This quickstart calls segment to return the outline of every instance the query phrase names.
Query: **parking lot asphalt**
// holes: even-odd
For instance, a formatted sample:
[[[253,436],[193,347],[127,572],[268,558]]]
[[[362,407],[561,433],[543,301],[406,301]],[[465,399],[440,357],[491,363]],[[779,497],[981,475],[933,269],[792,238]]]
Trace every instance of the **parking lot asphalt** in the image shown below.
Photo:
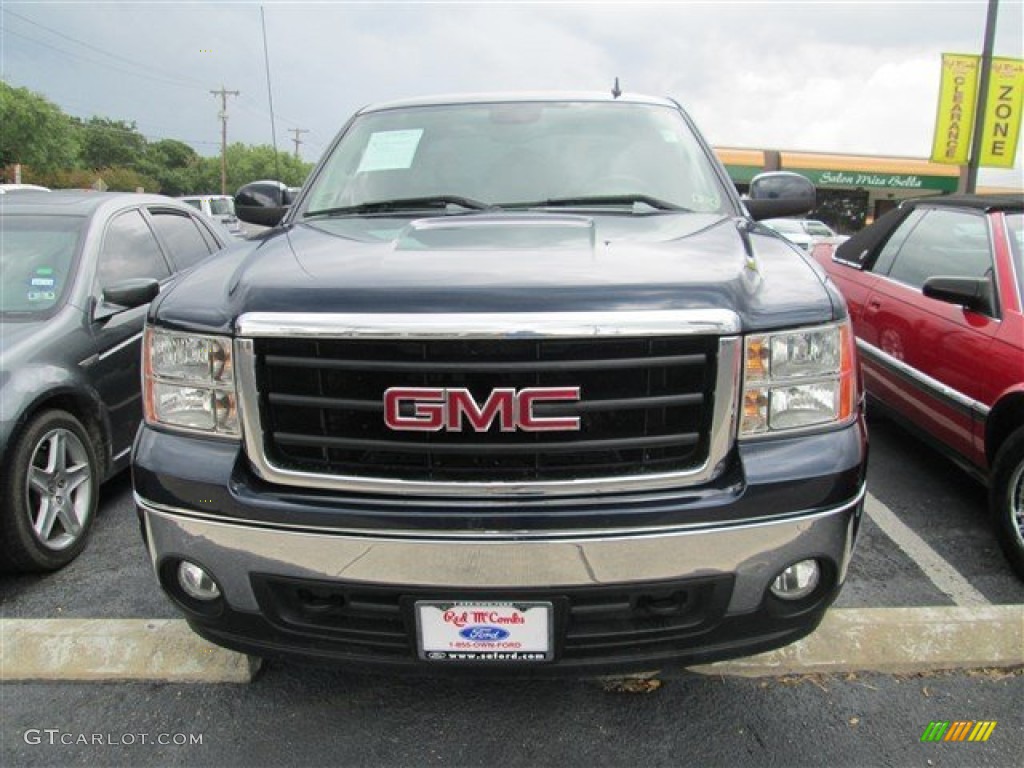
[[[819,629],[806,639],[775,652],[691,669],[701,674],[759,676],[821,672],[909,672],[946,669],[1024,667],[1024,586],[1012,576],[999,551],[984,514],[985,492],[944,460],[887,421],[872,422],[872,453],[866,515],[844,592]],[[95,535],[86,553],[64,571],[46,575],[0,576],[0,681],[53,680],[143,680],[189,682],[242,682],[254,679],[259,662],[214,646],[193,635],[168,599],[157,588],[139,535],[127,472],[104,487]]]

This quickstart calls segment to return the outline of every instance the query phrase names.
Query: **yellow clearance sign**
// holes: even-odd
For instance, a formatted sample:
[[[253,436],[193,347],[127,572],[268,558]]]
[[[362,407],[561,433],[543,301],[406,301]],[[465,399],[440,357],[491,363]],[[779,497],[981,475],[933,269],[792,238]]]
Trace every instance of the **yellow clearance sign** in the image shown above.
[[[1024,106],[1024,60],[993,57],[984,117],[979,165],[987,167],[1010,168],[1014,166],[1016,150],[1019,142],[1022,113]]]
[[[979,57],[974,55],[952,54],[943,54],[939,105],[931,157],[932,162],[965,166],[968,162],[977,95],[979,67]]]

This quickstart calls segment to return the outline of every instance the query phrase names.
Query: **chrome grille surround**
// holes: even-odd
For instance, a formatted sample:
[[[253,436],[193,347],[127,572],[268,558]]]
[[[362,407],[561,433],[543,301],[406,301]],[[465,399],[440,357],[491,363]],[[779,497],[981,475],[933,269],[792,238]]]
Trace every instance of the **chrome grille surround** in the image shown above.
[[[578,496],[594,493],[606,494],[694,486],[708,481],[718,474],[735,438],[743,348],[738,315],[726,310],[668,310],[585,313],[364,314],[252,313],[239,317],[235,351],[236,374],[246,453],[257,476],[274,484],[356,493],[430,497],[480,498]],[[717,338],[717,369],[706,459],[698,466],[683,471],[559,480],[502,482],[430,481],[319,473],[278,466],[266,455],[260,406],[255,341],[259,339],[454,340],[583,339],[641,337],[681,337],[698,335]]]

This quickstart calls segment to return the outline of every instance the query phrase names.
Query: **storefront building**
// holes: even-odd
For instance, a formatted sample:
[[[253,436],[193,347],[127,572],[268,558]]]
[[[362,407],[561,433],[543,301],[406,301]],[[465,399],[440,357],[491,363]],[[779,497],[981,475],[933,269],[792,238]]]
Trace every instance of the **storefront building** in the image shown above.
[[[851,234],[908,198],[957,192],[961,182],[961,169],[957,166],[943,165],[920,159],[727,148],[715,148],[716,153],[741,193],[746,192],[751,179],[759,173],[770,170],[787,170],[802,174],[814,183],[818,191],[818,207],[807,217],[820,219],[841,233]]]

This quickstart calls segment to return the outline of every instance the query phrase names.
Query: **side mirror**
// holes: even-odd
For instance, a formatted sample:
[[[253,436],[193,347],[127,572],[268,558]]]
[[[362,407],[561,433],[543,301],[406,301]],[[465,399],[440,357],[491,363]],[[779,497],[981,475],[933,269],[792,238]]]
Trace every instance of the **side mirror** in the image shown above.
[[[988,278],[950,277],[939,276],[930,278],[923,284],[922,291],[925,296],[941,301],[964,307],[973,311],[994,317],[995,311],[992,283]]]
[[[813,209],[816,203],[816,191],[814,185],[805,177],[796,173],[784,171],[761,173],[750,182],[749,199],[743,200],[751,216],[756,220],[789,216],[805,213]]]
[[[280,182],[272,180],[264,180],[249,183],[239,188],[234,198],[237,217],[243,221],[260,226],[273,227],[281,221],[292,203],[295,195],[294,190]]]
[[[158,296],[160,289],[160,284],[156,279],[148,278],[133,278],[117,282],[103,289],[102,296],[102,303],[96,307],[93,316],[93,320],[105,320],[123,311],[147,304]]]

